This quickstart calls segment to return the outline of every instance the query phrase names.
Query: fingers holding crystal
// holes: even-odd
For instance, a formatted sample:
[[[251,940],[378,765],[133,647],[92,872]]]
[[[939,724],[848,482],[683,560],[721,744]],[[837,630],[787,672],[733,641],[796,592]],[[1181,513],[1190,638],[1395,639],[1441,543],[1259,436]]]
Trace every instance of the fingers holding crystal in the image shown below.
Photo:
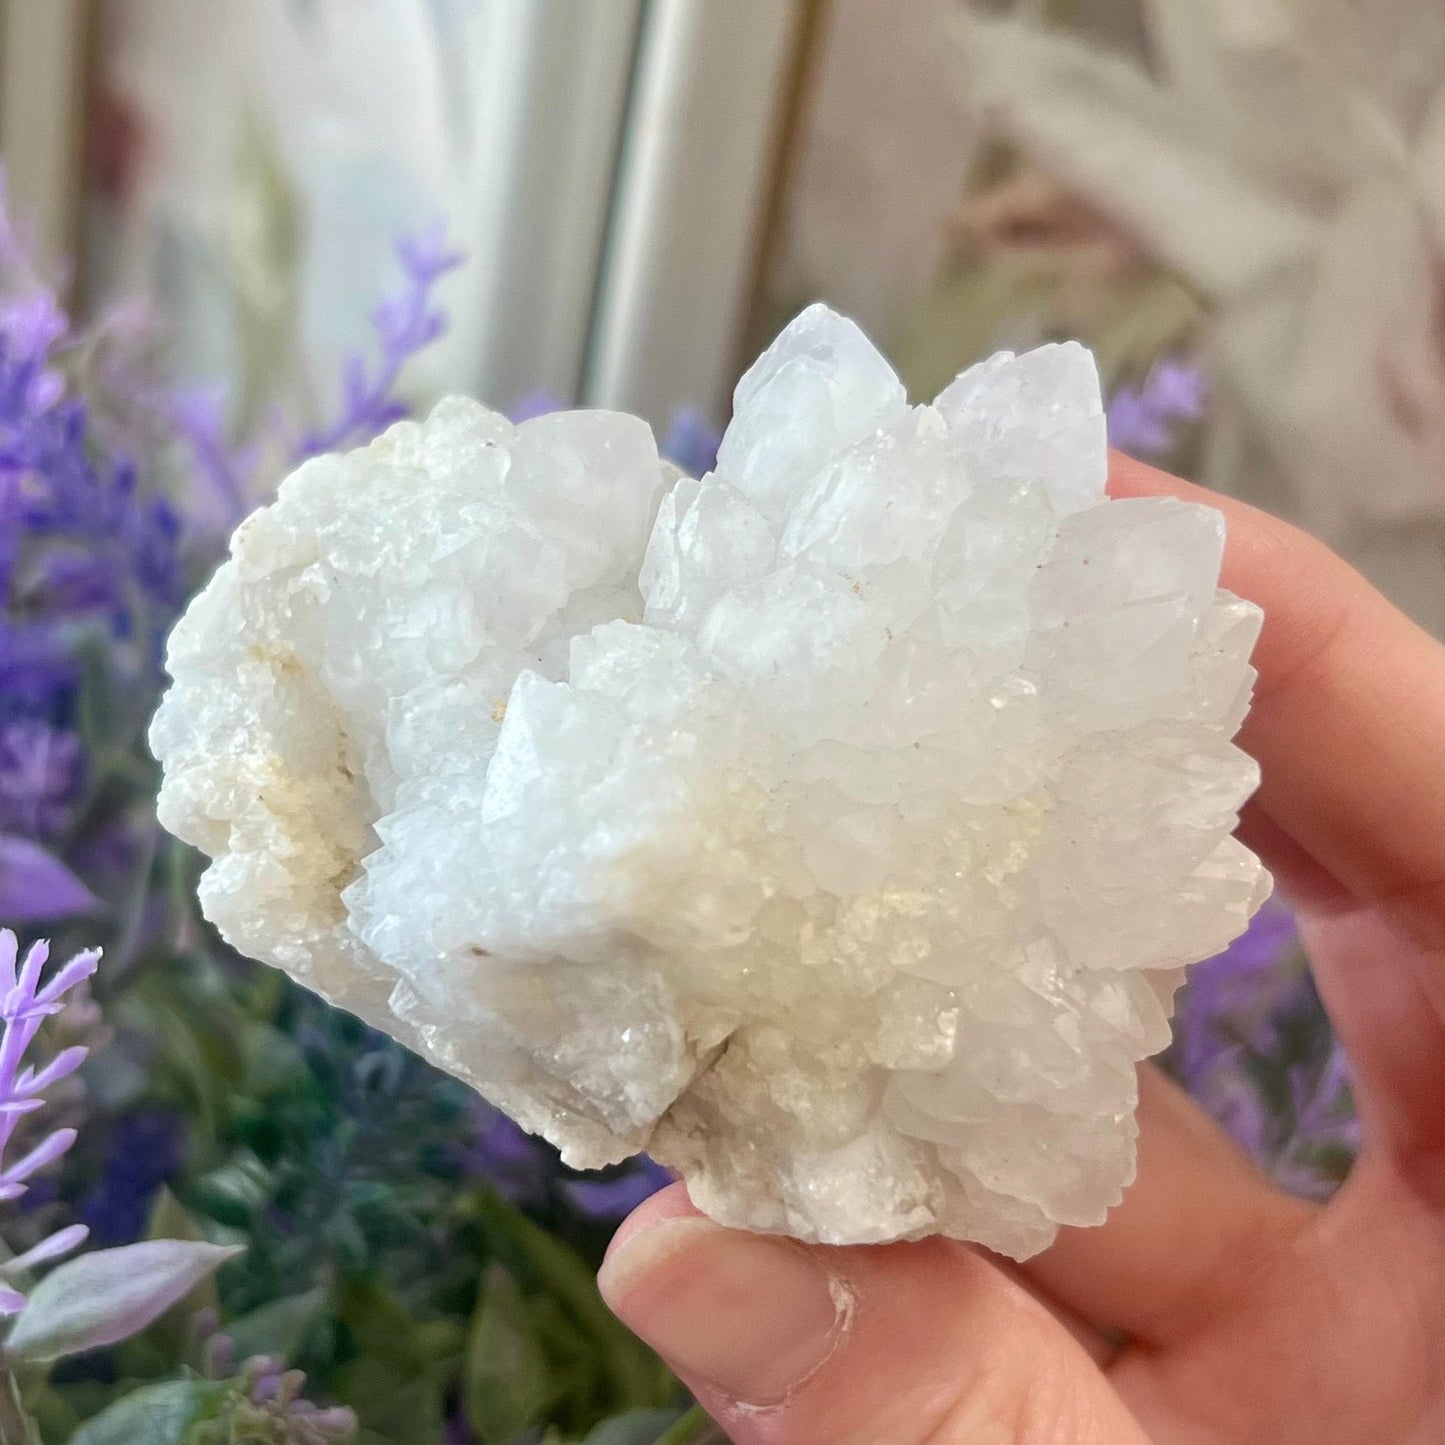
[[[838,1445],[971,1445],[984,1439],[1004,1445],[1051,1445],[1058,1441],[1144,1445],[1143,1435],[1075,1335],[1019,1282],[971,1249],[940,1238],[883,1247],[826,1248],[721,1228],[692,1210],[678,1186],[645,1205],[618,1233],[599,1280],[605,1298],[624,1321],[663,1355],[738,1445],[784,1445],[815,1441]]]

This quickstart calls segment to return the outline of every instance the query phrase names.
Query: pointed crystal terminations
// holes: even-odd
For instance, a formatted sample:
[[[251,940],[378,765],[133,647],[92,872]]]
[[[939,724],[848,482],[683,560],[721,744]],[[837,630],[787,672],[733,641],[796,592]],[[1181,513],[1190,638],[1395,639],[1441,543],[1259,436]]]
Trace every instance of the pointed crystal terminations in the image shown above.
[[[225,936],[457,1073],[584,1168],[645,1149],[683,1174],[699,1207],[733,1225],[849,1244],[946,1232],[1021,1258],[1049,1243],[1059,1225],[1099,1223],[1134,1173],[1135,1063],[1163,1046],[1180,969],[1239,935],[1268,890],[1268,876],[1231,833],[1257,768],[1230,743],[1248,705],[1259,610],[1217,588],[1224,524],[1215,511],[1170,500],[1105,501],[1105,429],[1093,359],[1077,344],[997,357],[962,374],[931,406],[910,408],[896,376],[854,324],[817,305],[801,314],[742,379],[716,470],[697,481],[664,468],[643,422],[607,412],[552,415],[518,425],[457,398],[356,452],[307,461],[235,535],[231,556],[174,631],[168,659],[174,683],[152,727],[165,825],[212,856],[201,902]]]

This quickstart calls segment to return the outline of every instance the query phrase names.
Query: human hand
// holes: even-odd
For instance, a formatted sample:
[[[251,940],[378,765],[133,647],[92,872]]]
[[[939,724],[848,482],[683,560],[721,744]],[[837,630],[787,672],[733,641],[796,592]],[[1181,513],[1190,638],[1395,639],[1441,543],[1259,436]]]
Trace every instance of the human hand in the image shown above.
[[[1445,651],[1323,546],[1273,518],[1118,457],[1109,486],[1115,496],[1170,494],[1220,507],[1230,526],[1222,584],[1265,607],[1256,701],[1240,742],[1262,765],[1264,783],[1240,825],[1297,911],[1319,986],[1350,1061],[1365,1144],[1353,1173],[1329,1205],[1311,1206],[1277,1192],[1188,1098],[1149,1065],[1140,1070],[1139,1177],[1102,1227],[1062,1230],[1054,1246],[1020,1266],[945,1238],[879,1247],[827,1248],[724,1229],[699,1216],[678,1184],[647,1201],[618,1231],[598,1281],[611,1308],[664,1356],[737,1445],[1320,1445],[1409,1445],[1445,1441]]]

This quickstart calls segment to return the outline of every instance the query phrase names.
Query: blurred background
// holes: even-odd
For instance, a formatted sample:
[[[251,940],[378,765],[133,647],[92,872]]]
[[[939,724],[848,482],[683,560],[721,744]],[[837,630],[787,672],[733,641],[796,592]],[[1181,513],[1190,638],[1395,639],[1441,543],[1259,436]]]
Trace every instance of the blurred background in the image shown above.
[[[1428,628],[1445,635],[1445,10],[1438,0],[197,0],[0,0],[0,142],[12,221],[0,231],[0,927],[107,955],[35,1038],[34,1050],[79,1072],[48,1088],[46,1117],[77,1129],[0,1220],[1,1256],[89,1230],[87,1249],[54,1271],[76,1298],[93,1254],[150,1239],[172,1252],[130,1272],[150,1293],[107,1296],[88,1326],[0,1361],[0,1440],[550,1442],[637,1445],[708,1438],[674,1381],[606,1315],[590,1277],[614,1224],[664,1177],[646,1159],[588,1178],[406,1052],[225,949],[193,906],[197,859],[158,831],[143,726],[160,690],[159,643],[239,518],[308,450],[364,441],[397,415],[458,389],[519,416],[575,403],[639,411],[684,468],[706,470],[742,367],[798,308],[819,297],[861,321],[921,400],[990,351],[1079,336],[1098,354],[1115,446],[1296,520],[1340,550]],[[1234,949],[1193,971],[1166,1065],[1284,1187],[1320,1199],[1346,1175],[1358,1143],[1347,1076],[1285,909],[1272,905]],[[45,1319],[44,1281],[29,1302],[0,1284],[0,1314]],[[213,1276],[186,1273],[216,1243],[243,1250]],[[9,1399],[21,1400],[38,1434],[6,1434]],[[10,1064],[0,1103],[41,1087]]]
[[[417,396],[461,388],[503,407],[531,394],[639,411],[662,427],[683,406],[720,425],[740,364],[806,301],[822,298],[864,323],[922,398],[992,349],[1068,335],[1089,341],[1120,404],[1120,439],[1190,475],[1300,521],[1336,545],[1432,629],[1445,627],[1445,351],[1440,250],[1445,219],[1445,9],[1430,0],[899,0],[236,0],[217,8],[178,0],[6,0],[0,136],[18,200],[39,216],[50,252],[74,256],[76,304],[92,314],[119,297],[150,297],[184,371],[226,381],[242,410],[326,388],[339,356],[358,343],[390,265],[393,234],[438,217],[468,261],[442,288],[452,329],[407,378]]]

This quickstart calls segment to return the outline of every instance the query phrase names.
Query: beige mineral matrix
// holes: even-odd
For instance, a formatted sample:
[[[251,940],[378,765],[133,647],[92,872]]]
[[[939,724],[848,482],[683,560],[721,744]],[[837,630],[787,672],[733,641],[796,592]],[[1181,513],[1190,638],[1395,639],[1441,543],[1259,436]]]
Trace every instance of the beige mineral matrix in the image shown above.
[[[843,1244],[947,1233],[1021,1258],[1047,1245],[1060,1225],[1098,1224],[1134,1174],[1136,1063],[1165,1045],[1180,970],[1238,936],[1268,890],[1267,874],[1231,833],[1257,767],[1230,742],[1248,707],[1259,609],[1218,588],[1224,522],[1215,510],[1170,499],[1107,500],[1105,424],[1093,359],[1074,343],[997,356],[965,372],[929,406],[910,407],[894,372],[853,323],[817,305],[802,313],[743,377],[714,471],[696,481],[661,463],[649,427],[625,414],[568,411],[516,425],[470,400],[450,399],[358,451],[306,461],[236,533],[228,560],[177,626],[168,649],[172,685],[150,732],[165,773],[159,811],[165,826],[211,856],[200,899],[222,935],[459,1075],[582,1168],[646,1150],[682,1174],[698,1207],[727,1224]]]

